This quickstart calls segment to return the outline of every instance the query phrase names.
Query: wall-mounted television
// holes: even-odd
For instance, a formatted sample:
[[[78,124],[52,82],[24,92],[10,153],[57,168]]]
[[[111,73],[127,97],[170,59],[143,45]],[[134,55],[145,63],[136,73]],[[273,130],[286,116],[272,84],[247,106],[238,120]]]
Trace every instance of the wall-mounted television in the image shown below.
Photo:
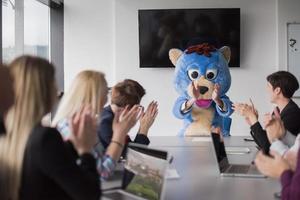
[[[225,45],[230,47],[232,53],[229,65],[231,67],[240,67],[240,8],[210,8],[208,9],[164,9],[140,10],[138,11],[139,33],[139,59],[141,68],[158,68],[173,67],[168,57],[168,51],[172,48],[178,48],[182,50],[186,49],[189,46],[206,42],[213,44],[217,49]]]

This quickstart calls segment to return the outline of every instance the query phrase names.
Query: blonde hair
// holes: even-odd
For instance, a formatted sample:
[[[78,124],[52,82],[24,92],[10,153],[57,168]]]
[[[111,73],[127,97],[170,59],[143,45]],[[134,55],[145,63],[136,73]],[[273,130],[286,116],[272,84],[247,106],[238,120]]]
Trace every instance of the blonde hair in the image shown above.
[[[47,61],[41,58],[29,56],[21,56],[13,61],[9,66],[14,80],[15,103],[9,110],[5,119],[6,130],[7,130],[6,134],[0,138],[0,199],[7,200],[7,199],[14,200],[19,198],[21,183],[23,160],[27,141],[33,129],[41,120],[44,115],[51,110],[51,108],[54,102],[54,95],[56,91],[54,75],[54,66]]]
[[[106,101],[107,95],[107,83],[105,79],[105,75],[101,72],[90,70],[86,70],[79,73],[75,78],[72,83],[70,88],[64,95],[59,106],[54,118],[52,122],[52,126],[56,126],[59,121],[70,117],[77,111],[78,111],[83,104],[88,104],[91,106],[93,114],[98,114],[101,112],[102,108]]]

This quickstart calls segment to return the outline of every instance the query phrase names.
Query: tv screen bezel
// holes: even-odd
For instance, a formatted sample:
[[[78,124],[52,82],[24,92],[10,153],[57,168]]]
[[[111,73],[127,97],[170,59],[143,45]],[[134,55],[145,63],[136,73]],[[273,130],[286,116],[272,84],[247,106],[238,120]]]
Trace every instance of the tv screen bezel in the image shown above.
[[[228,66],[231,68],[239,68],[241,63],[240,55],[241,37],[241,8],[233,7],[235,8],[188,8],[176,9],[178,8],[170,9],[138,9],[138,34],[139,52],[139,57],[138,55],[139,61],[139,68],[174,68],[176,67],[172,65],[168,66],[157,66],[152,65],[150,66],[146,66],[142,65],[141,60],[141,42],[140,37],[141,33],[140,22],[140,12],[147,11],[169,11],[167,10],[176,11],[180,11],[185,10],[183,11],[192,10],[217,10],[234,10],[238,11],[239,19],[238,18],[239,23],[239,27],[238,34],[239,38],[238,39],[238,45],[237,47],[239,52],[238,55],[239,55],[238,60],[238,66]]]

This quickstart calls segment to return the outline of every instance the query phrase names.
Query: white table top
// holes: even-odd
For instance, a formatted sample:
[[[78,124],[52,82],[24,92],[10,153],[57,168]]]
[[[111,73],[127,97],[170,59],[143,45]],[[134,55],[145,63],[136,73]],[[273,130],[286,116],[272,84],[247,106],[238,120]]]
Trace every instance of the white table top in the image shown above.
[[[191,138],[167,137],[151,137],[151,147],[167,150],[174,158],[173,162],[170,166],[170,168],[175,168],[181,178],[166,181],[164,199],[177,200],[189,199],[194,200],[198,199],[205,200],[215,199],[226,200],[243,200],[264,199],[262,200],[274,199],[274,193],[280,191],[280,185],[279,181],[268,178],[248,178],[226,177],[220,177],[218,171],[218,167],[214,156],[214,152],[210,142],[193,142]],[[228,155],[230,163],[250,164],[254,158],[257,150],[254,143],[244,141],[242,137],[236,137],[232,136],[225,139],[225,146],[245,146],[250,148],[250,153],[239,155]],[[103,183],[103,188],[107,188],[113,186],[112,182]]]

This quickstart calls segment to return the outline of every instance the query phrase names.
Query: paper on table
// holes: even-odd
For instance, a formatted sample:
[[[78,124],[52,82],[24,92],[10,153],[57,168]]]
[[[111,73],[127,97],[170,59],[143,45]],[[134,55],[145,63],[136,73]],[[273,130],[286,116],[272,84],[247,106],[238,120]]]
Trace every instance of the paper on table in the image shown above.
[[[180,178],[180,177],[176,169],[167,169],[166,172],[166,178],[169,179],[176,179]]]
[[[194,137],[192,140],[192,142],[210,142],[211,141],[211,137]]]

